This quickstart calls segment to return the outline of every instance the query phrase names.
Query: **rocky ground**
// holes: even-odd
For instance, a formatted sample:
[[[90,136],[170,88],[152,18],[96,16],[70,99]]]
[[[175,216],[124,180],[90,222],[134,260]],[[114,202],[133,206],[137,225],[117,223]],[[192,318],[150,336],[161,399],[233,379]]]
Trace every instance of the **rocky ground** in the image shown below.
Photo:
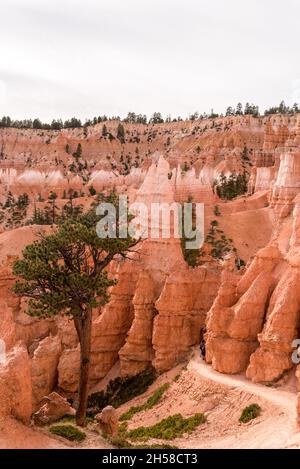
[[[180,412],[185,418],[202,411],[206,416],[208,420],[196,429],[193,433],[171,441],[149,440],[146,444],[171,444],[181,448],[255,448],[259,449],[300,447],[300,437],[296,425],[296,406],[295,381],[291,376],[286,384],[278,388],[253,384],[246,380],[244,376],[226,376],[212,370],[198,355],[199,351],[195,350],[187,366],[179,366],[159,377],[144,394],[122,406],[118,410],[119,416],[127,411],[130,407],[141,404],[160,386],[165,383],[171,383],[170,387],[161,400],[153,409],[136,414],[130,421],[129,429],[141,426],[149,426],[166,417]],[[114,448],[91,424],[86,431],[88,437],[81,443],[71,443],[60,437],[55,437],[48,432],[48,428],[28,428],[12,419],[1,420],[1,431],[0,448]],[[239,424],[239,418],[243,409],[254,403],[259,404],[261,408],[261,415],[247,424]],[[13,443],[10,437],[12,431],[15,437]]]

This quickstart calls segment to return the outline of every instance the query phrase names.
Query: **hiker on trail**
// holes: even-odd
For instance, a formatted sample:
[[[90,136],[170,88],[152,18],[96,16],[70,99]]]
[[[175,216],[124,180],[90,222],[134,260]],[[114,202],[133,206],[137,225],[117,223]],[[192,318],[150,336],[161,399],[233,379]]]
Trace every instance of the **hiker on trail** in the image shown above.
[[[205,360],[206,350],[205,344],[205,340],[203,339],[200,343],[199,350],[200,348],[200,355],[203,360]]]
[[[200,351],[200,355],[203,360],[205,360],[206,351],[205,338],[204,339],[206,332],[206,327],[203,327],[201,330],[201,339],[199,347]]]

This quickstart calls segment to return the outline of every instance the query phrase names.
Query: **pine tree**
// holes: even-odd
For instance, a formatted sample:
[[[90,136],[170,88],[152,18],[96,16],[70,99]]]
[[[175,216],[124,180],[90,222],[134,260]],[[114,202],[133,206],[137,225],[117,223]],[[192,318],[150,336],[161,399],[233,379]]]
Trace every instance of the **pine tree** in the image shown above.
[[[17,202],[17,206],[19,209],[23,209],[27,207],[29,204],[29,199],[28,194],[24,193],[19,196]]]
[[[73,155],[77,160],[80,159],[81,155],[82,157],[82,148],[81,143],[78,143],[77,147],[76,152],[73,153]]]
[[[150,124],[159,124],[164,122],[164,121],[160,112],[155,112],[152,116],[149,121]]]
[[[105,137],[106,137],[108,133],[106,125],[104,124],[102,128],[102,136]]]
[[[33,122],[32,127],[33,125],[33,129],[42,129],[43,127],[42,123],[41,123],[40,119],[34,119]]]
[[[57,194],[54,192],[52,190],[48,198],[48,203],[50,206],[50,213],[52,224],[55,224],[56,218],[56,211],[58,208],[55,203],[55,202],[57,198]]]
[[[227,108],[226,113],[226,117],[230,116],[234,116],[235,112],[233,108],[231,106]]]
[[[231,200],[234,198],[247,192],[248,188],[248,174],[246,170],[241,174],[231,173],[229,177],[227,177],[222,173],[218,181],[215,182],[216,192],[219,197],[224,200]]]
[[[243,107],[241,103],[239,102],[237,105],[236,111],[236,115],[243,115]]]
[[[97,193],[97,192],[93,185],[92,184],[89,188],[89,192],[91,196],[95,196]]]
[[[15,204],[15,199],[11,192],[12,191],[9,191],[7,197],[7,198],[4,204],[4,208],[10,208],[14,206]]]
[[[118,125],[117,132],[117,140],[118,138],[123,145],[125,142],[125,131],[123,126],[120,122]]]
[[[80,366],[79,403],[76,414],[76,423],[83,427],[86,423],[86,415],[90,361],[92,322],[92,309],[103,305],[109,300],[108,288],[116,282],[109,279],[105,270],[110,263],[119,255],[125,257],[127,252],[138,242],[130,237],[124,239],[98,238],[95,228],[98,218],[93,209],[77,220],[67,220],[59,226],[55,232],[49,235],[40,233],[39,239],[25,248],[22,254],[22,259],[15,261],[13,269],[14,275],[19,277],[14,286],[14,292],[18,295],[29,299],[27,313],[31,316],[41,318],[50,318],[57,315],[66,315],[73,319],[80,345]]]

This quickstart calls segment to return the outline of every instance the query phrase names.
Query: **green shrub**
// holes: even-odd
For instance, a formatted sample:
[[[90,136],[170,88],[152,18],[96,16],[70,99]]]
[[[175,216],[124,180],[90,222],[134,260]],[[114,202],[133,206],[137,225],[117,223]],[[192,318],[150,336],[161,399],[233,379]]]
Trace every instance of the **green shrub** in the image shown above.
[[[261,411],[261,407],[257,404],[252,404],[244,409],[239,419],[240,422],[243,423],[247,423],[252,420],[256,418],[260,415]]]
[[[169,383],[165,383],[152,394],[148,399],[146,403],[146,408],[149,409],[150,409],[156,405],[160,400],[165,392],[169,389],[170,385]]]
[[[109,441],[115,446],[120,449],[132,449],[133,447],[133,445],[129,442],[122,436],[118,436],[114,437],[111,437]]]
[[[116,408],[137,396],[143,394],[154,381],[156,378],[155,370],[151,369],[142,372],[135,376],[128,378],[121,378],[119,377],[109,382],[106,391],[101,391],[93,394],[89,397],[88,404],[88,414],[93,415],[99,412],[108,405],[112,405]]]
[[[78,429],[72,425],[55,425],[50,428],[49,431],[53,434],[64,437],[65,438],[72,441],[76,441],[80,442],[86,438],[86,434]]]
[[[127,402],[135,397],[144,393],[148,388],[156,379],[156,374],[154,370],[147,370],[133,377],[128,378],[123,381],[119,390],[114,397],[111,404],[115,407],[118,407]]]
[[[65,416],[58,420],[57,423],[62,424],[72,424],[76,425],[76,420],[75,416],[71,415],[65,415]],[[86,420],[87,423],[92,423],[94,422],[94,418],[90,417],[87,417]]]
[[[214,215],[216,216],[220,216],[221,214],[220,210],[218,205],[217,204],[214,208]]]
[[[93,186],[92,184],[89,188],[89,192],[91,196],[93,196],[97,194],[97,191],[96,190]]]
[[[75,416],[69,415],[65,415],[64,417],[60,418],[57,422],[57,423],[62,424],[76,424],[76,421]]]
[[[135,429],[131,430],[127,433],[127,437],[133,440],[138,440],[145,441],[151,438],[160,439],[171,440],[177,437],[181,436],[185,433],[190,433],[198,426],[206,421],[205,414],[199,413],[191,417],[184,419],[181,414],[177,414],[166,418],[162,420],[156,424],[152,426],[146,427],[139,427]]]
[[[119,419],[121,421],[127,421],[131,419],[134,415],[144,410],[145,410],[145,406],[143,405],[139,406],[135,406],[131,407],[128,411],[122,414]]]
[[[118,434],[119,435],[125,435],[127,432],[128,423],[125,421],[123,422],[119,425]]]
[[[154,392],[148,399],[145,404],[131,407],[127,412],[121,415],[119,420],[122,421],[130,420],[133,416],[134,415],[144,410],[148,410],[155,406],[160,400],[163,395],[170,386],[169,382],[164,384]]]
[[[212,220],[210,224],[210,228],[207,235],[205,239],[205,243],[206,243],[210,246],[211,252],[210,250],[211,256],[215,259],[223,259],[230,253],[234,253],[236,256],[236,249],[233,244],[233,239],[227,239],[226,235],[225,235],[224,231],[219,228],[219,222],[216,220]]]

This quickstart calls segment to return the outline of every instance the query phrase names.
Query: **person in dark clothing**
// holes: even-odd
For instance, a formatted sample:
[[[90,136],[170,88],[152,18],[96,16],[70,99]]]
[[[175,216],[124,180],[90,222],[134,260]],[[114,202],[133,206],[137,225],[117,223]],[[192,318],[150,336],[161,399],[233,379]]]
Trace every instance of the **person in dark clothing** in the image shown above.
[[[201,328],[200,333],[200,342],[199,347],[200,355],[203,360],[205,360],[206,352],[205,335],[207,331],[206,328],[206,326],[205,326]]]
[[[206,350],[205,344],[205,340],[203,339],[200,343],[199,350],[200,348],[200,354],[201,358],[205,360]]]

